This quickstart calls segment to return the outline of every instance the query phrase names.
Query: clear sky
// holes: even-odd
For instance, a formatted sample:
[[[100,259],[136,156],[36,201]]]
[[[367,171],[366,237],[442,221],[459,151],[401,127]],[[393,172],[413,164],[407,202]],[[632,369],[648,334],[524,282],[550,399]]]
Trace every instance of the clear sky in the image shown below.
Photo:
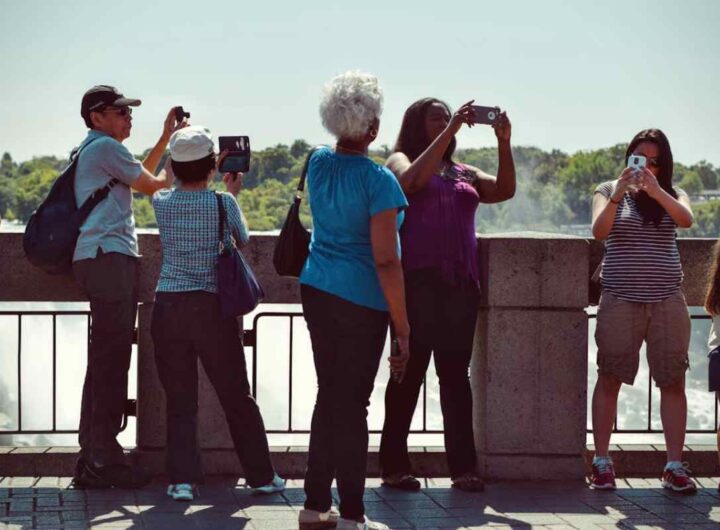
[[[425,95],[444,98],[453,108],[474,97],[477,104],[505,107],[513,123],[513,143],[571,152],[627,142],[640,128],[661,127],[668,134],[677,160],[690,165],[704,158],[720,166],[720,0],[492,1],[369,1],[349,3],[338,0],[273,1],[101,0],[0,0],[0,152],[9,151],[17,161],[44,154],[64,155],[83,138],[86,129],[79,115],[81,95],[93,84],[111,84],[144,102],[135,114],[133,134],[125,143],[135,153],[153,145],[165,115],[170,106],[181,104],[191,112],[193,123],[206,125],[219,135],[248,134],[255,149],[303,138],[312,143],[332,141],[319,122],[317,106],[323,83],[340,72],[357,68],[378,75],[386,96],[378,144],[393,144],[406,106]],[[494,137],[486,126],[460,132],[459,146],[494,146]]]

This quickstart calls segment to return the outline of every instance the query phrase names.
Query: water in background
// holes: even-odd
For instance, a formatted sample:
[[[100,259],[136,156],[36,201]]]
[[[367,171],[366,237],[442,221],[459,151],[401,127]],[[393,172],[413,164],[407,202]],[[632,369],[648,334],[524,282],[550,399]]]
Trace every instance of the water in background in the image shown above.
[[[24,429],[47,430],[52,428],[52,316],[24,316],[22,320],[21,341],[19,346],[18,317],[0,315],[0,431],[18,429],[18,367],[22,392],[22,423]],[[268,430],[285,430],[289,426],[290,323],[287,317],[261,316],[257,324],[257,399]],[[87,317],[57,315],[57,352],[56,429],[76,429],[79,421],[80,400],[87,352]],[[711,321],[694,318],[687,388],[689,410],[688,429],[714,429],[714,395],[707,392],[707,338]],[[316,391],[316,382],[308,332],[303,319],[296,317],[293,330],[292,407],[292,428],[308,430]],[[647,425],[648,397],[648,369],[644,356],[634,387],[623,385],[618,406],[618,426],[627,429],[644,429]],[[386,347],[372,396],[368,419],[370,429],[381,430],[384,414],[384,395],[388,372]],[[0,445],[77,445],[77,435],[0,435]],[[428,371],[426,425],[429,430],[442,430],[438,382],[432,362]],[[0,303],[0,311],[46,310],[55,311],[87,311],[87,303]],[[252,314],[245,317],[244,328],[251,328],[256,315],[263,312],[301,312],[299,304],[263,304]],[[596,381],[594,332],[595,320],[589,319],[588,381],[589,397]],[[662,435],[615,434],[612,443],[663,443]],[[307,445],[307,435],[270,434],[270,445]],[[410,445],[442,445],[442,436],[435,434],[411,435]],[[651,427],[660,428],[659,393],[653,388],[651,403]],[[135,439],[135,418],[130,418],[128,427],[119,437],[124,446],[133,446]],[[133,351],[128,397],[136,398],[136,351]],[[715,444],[714,434],[688,435],[688,443]],[[412,429],[421,429],[423,422],[422,398],[413,420]],[[253,369],[252,348],[245,348],[249,375]],[[379,443],[379,435],[371,435],[371,446]],[[702,314],[701,308],[692,308],[693,314]],[[23,352],[18,365],[18,345]]]

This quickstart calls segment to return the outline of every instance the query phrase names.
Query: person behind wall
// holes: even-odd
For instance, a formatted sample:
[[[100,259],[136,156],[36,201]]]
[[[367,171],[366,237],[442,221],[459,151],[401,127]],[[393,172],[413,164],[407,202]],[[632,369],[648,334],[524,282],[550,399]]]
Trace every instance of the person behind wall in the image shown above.
[[[708,283],[707,292],[704,305],[706,311],[712,318],[711,328],[708,341],[709,352],[708,357],[709,367],[708,371],[709,379],[709,391],[714,392],[717,400],[720,404],[720,240],[714,244],[712,263],[708,275]],[[720,425],[718,425],[717,442],[718,457],[720,461]],[[720,483],[717,488],[720,490]]]
[[[402,256],[409,321],[412,331],[410,347],[412,353],[403,382],[389,380],[385,396],[385,418],[380,450],[380,462],[384,486],[406,490],[418,490],[421,484],[411,473],[407,440],[420,389],[432,354],[439,379],[446,454],[453,486],[466,491],[481,491],[485,486],[477,471],[473,432],[472,403],[469,370],[477,314],[479,274],[475,228],[475,213],[479,204],[506,201],[514,195],[516,182],[514,164],[510,145],[511,123],[503,112],[493,127],[498,144],[499,165],[497,178],[477,168],[454,162],[455,136],[463,125],[474,126],[474,113],[470,101],[453,114],[445,103],[434,98],[425,98],[412,104],[406,111],[394,152],[386,161],[410,200],[406,220],[401,230]]]
[[[166,397],[167,425],[167,471],[171,482],[166,493],[176,501],[193,501],[196,485],[203,482],[197,427],[198,401],[198,357],[218,396],[248,485],[258,494],[276,493],[284,490],[284,482],[273,470],[263,419],[251,392],[238,320],[223,317],[218,296],[217,274],[219,234],[219,211],[216,193],[207,186],[217,172],[219,162],[215,153],[215,142],[209,130],[201,126],[191,126],[179,130],[170,138],[170,155],[166,170],[173,173],[178,184],[175,189],[157,191],[151,200],[157,220],[163,256],[157,287],[151,327],[157,369]],[[224,179],[227,192],[220,195],[225,211],[225,225],[238,245],[246,245],[249,239],[247,224],[235,198],[241,188],[243,175],[226,173]]]
[[[87,369],[83,388],[79,432],[80,454],[75,470],[73,484],[80,488],[106,487],[110,486],[128,488],[141,487],[149,480],[149,476],[127,464],[122,448],[116,439],[120,429],[127,399],[127,382],[137,305],[136,293],[139,251],[132,208],[132,192],[136,191],[149,195],[172,184],[172,177],[162,170],[157,177],[153,174],[160,161],[171,134],[185,124],[176,122],[173,108],[167,114],[160,137],[143,162],[136,160],[122,143],[130,136],[132,128],[132,110],[141,104],[140,99],[126,98],[113,86],[99,85],[89,89],[82,98],[81,115],[89,131],[82,143],[75,176],[75,196],[77,204],[82,204],[92,193],[117,179],[108,196],[94,208],[81,227],[73,258],[73,274],[90,303],[91,325]]]
[[[679,492],[694,493],[696,485],[681,460],[686,428],[687,406],[685,391],[685,373],[688,368],[688,352],[690,337],[690,319],[685,299],[680,287],[683,276],[676,240],[676,228],[690,228],[694,219],[687,194],[672,184],[673,158],[668,138],[658,129],[646,129],[636,134],[626,149],[625,160],[627,164],[631,156],[644,156],[647,162],[642,169],[625,168],[616,180],[602,183],[594,190],[592,208],[592,232],[594,237],[605,242],[605,252],[600,276],[602,291],[597,313],[596,333],[598,376],[592,399],[592,419],[595,450],[589,487],[596,489],[616,489],[614,465],[608,453],[611,434],[616,415],[618,394],[622,383],[633,385],[639,366],[639,350],[644,340],[647,346],[647,356],[652,376],[661,393],[661,417],[667,449],[667,461],[661,480],[663,487]]]
[[[358,72],[348,72],[331,80],[326,86],[320,109],[323,126],[337,139],[334,149],[324,148],[314,153],[309,161],[307,183],[314,228],[309,253],[300,277],[303,312],[309,329],[318,384],[317,396],[312,417],[308,463],[305,479],[306,502],[299,516],[300,529],[333,528],[340,530],[388,529],[385,525],[365,518],[363,499],[368,447],[367,409],[387,334],[389,316],[399,345],[399,356],[391,358],[391,368],[399,377],[409,355],[410,328],[407,320],[398,235],[407,201],[393,173],[368,158],[368,147],[378,135],[382,105],[382,90],[374,76]],[[340,499],[339,514],[332,507],[331,486],[335,478]]]

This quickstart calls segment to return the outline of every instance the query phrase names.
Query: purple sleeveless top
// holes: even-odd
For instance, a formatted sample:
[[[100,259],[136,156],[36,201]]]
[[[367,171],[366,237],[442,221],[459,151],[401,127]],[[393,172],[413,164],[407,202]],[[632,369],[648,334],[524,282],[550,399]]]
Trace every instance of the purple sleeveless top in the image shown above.
[[[451,285],[479,285],[479,274],[475,228],[475,214],[479,201],[479,193],[466,179],[447,180],[435,173],[423,190],[408,196],[409,206],[406,210],[405,220],[400,232],[402,249],[402,262],[405,272],[427,268],[435,268],[440,271],[442,279]],[[453,168],[461,174],[464,170],[462,166],[457,165]]]

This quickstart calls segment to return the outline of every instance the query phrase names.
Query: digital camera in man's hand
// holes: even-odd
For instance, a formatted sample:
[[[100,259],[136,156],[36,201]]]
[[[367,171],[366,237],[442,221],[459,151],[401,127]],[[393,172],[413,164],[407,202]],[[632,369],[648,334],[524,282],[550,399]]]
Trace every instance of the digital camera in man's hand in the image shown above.
[[[251,154],[249,136],[220,136],[218,139],[220,152],[228,151],[218,170],[223,173],[227,172],[234,173],[240,172],[245,173],[249,171]]]
[[[190,113],[185,111],[184,110],[182,106],[179,106],[175,107],[175,118],[177,123],[182,123],[185,117],[186,118],[190,118]]]
[[[474,115],[474,120],[473,120],[475,124],[481,124],[494,125],[497,121],[500,115],[501,111],[499,107],[490,107],[473,105],[472,107]]]

